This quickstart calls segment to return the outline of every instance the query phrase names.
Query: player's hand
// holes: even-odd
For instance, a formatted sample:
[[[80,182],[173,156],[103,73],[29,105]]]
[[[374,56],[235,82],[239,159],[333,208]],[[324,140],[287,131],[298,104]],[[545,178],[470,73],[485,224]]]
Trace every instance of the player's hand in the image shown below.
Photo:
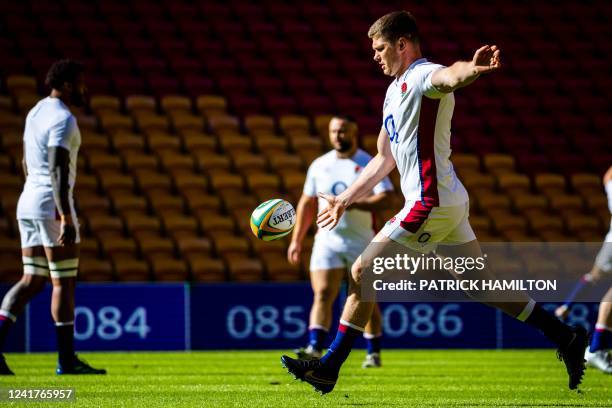
[[[298,242],[292,241],[289,246],[288,248],[287,255],[288,262],[292,265],[297,265],[300,261],[302,249],[302,245]]]
[[[322,210],[318,215],[317,220],[317,224],[320,228],[330,230],[336,226],[346,209],[346,205],[336,196],[331,195],[323,193],[318,193],[319,197],[323,198],[328,202],[328,206]]]
[[[472,62],[474,68],[478,74],[485,74],[497,70],[501,68],[500,55],[500,51],[496,45],[491,46],[485,45],[477,50],[474,55]]]
[[[568,316],[569,312],[569,308],[565,305],[560,305],[555,311],[555,316],[562,320],[566,318]]]
[[[76,239],[76,228],[73,221],[71,216],[62,216],[60,224],[60,235],[58,239],[58,243],[62,246],[70,245],[75,243]]]

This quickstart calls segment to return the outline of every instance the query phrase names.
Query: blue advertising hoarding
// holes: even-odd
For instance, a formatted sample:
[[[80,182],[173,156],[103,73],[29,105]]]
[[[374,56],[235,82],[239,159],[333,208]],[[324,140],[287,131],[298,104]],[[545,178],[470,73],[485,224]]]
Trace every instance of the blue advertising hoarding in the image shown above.
[[[289,349],[307,344],[308,315],[312,301],[312,291],[308,283],[279,284],[204,284],[200,285],[115,283],[111,284],[80,284],[76,291],[75,346],[79,350],[152,350],[227,349]],[[381,307],[384,330],[384,348],[535,348],[552,346],[540,333],[492,308],[480,304],[468,302],[441,303],[382,303]],[[50,314],[50,286],[33,300],[14,328],[7,342],[6,351],[55,351],[55,333]],[[592,331],[598,304],[575,304],[568,321]],[[329,342],[345,299],[342,293],[334,307],[334,317]],[[0,294],[4,294],[9,287],[5,285],[0,288]],[[545,308],[553,310],[556,304],[544,304]],[[363,348],[364,340],[359,340],[355,346]]]

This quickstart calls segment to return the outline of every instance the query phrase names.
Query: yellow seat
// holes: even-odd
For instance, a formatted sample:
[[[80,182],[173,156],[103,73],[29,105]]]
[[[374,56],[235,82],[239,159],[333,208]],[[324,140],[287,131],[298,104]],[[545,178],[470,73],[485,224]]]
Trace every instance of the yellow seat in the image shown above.
[[[250,135],[255,136],[263,134],[269,135],[273,135],[276,133],[275,126],[275,122],[273,117],[265,115],[247,115],[244,120],[244,124],[247,131]]]
[[[156,110],[156,102],[154,97],[145,95],[128,95],[125,100],[125,105],[128,112],[133,115],[139,112],[146,112],[154,114]]]
[[[196,106],[198,110],[208,116],[220,114],[225,114],[227,110],[227,102],[225,98],[221,96],[215,95],[200,95],[196,100]]]
[[[168,95],[161,98],[161,105],[162,109],[166,112],[185,112],[190,113],[192,108],[192,104],[191,100],[187,97],[176,95]]]

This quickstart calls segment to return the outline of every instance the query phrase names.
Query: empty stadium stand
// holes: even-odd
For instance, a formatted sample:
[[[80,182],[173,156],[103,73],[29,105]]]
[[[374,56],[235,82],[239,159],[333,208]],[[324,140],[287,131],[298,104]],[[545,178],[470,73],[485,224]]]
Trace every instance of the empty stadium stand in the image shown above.
[[[14,215],[23,180],[21,169],[21,137],[26,113],[46,92],[43,78],[52,61],[67,56],[85,62],[90,96],[87,106],[76,113],[83,138],[76,192],[83,239],[81,279],[89,281],[119,280],[283,281],[307,278],[307,261],[295,268],[285,260],[286,241],[265,244],[253,238],[248,226],[248,213],[262,200],[278,196],[297,203],[309,163],[328,148],[327,126],[331,113],[351,114],[359,123],[362,146],[374,151],[383,98],[388,82],[373,61],[367,29],[378,16],[407,4],[335,1],[324,2],[147,0],[24,2],[0,1],[0,281],[14,281],[20,274],[19,244]],[[610,222],[600,176],[612,163],[612,119],[607,91],[612,88],[609,48],[611,4],[604,2],[512,2],[498,9],[494,3],[448,2],[415,1],[409,4],[421,27],[424,55],[442,63],[469,58],[481,43],[496,43],[503,51],[504,70],[457,92],[453,129],[453,164],[471,195],[472,224],[481,241],[601,241]],[[380,219],[389,219],[403,204],[397,197],[394,207],[382,212]]]

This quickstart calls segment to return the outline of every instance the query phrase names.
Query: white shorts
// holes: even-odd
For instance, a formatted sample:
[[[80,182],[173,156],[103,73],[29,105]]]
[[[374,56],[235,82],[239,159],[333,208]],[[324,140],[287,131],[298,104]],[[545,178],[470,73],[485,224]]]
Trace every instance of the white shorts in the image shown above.
[[[341,269],[341,268],[349,270],[355,261],[361,254],[365,248],[365,245],[357,245],[349,246],[347,250],[341,251],[332,248],[324,243],[314,242],[310,262],[310,271],[336,269]]]
[[[438,244],[451,245],[461,244],[473,241],[476,237],[469,223],[469,203],[453,206],[427,208],[419,202],[409,202],[400,212],[385,224],[381,233],[392,240],[413,250],[425,253],[435,250]]]
[[[612,241],[605,241],[595,260],[595,265],[603,272],[612,273]],[[606,236],[606,240],[610,239]]]
[[[21,240],[21,247],[26,248],[39,246],[48,247],[54,247],[59,246],[58,239],[61,232],[61,224],[59,220],[49,219],[17,219]],[[77,220],[75,218],[76,236],[76,243],[80,243],[79,225]]]

